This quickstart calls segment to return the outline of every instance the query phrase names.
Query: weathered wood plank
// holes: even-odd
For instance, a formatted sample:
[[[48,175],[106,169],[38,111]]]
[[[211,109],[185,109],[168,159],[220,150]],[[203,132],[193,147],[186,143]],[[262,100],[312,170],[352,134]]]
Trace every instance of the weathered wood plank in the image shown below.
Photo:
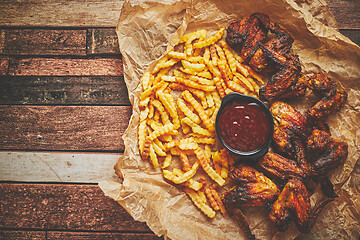
[[[137,222],[115,201],[105,196],[99,187],[94,185],[74,185],[52,184],[16,184],[0,183],[0,204],[1,208],[0,215],[0,228],[14,229],[14,228],[38,230],[44,230],[44,229],[69,231],[73,230],[80,231],[110,231],[151,232],[145,223]]]
[[[122,60],[119,58],[84,58],[79,59],[75,58],[10,58],[9,67],[9,75],[18,76],[88,76],[123,76]]]
[[[47,29],[0,29],[0,53],[12,55],[87,55],[109,55],[120,54],[117,36],[114,28],[90,28],[86,30],[69,30]],[[358,45],[360,44],[360,29],[340,29],[341,33],[349,38]]]
[[[86,55],[86,30],[65,30],[43,29],[1,29],[0,42],[4,42],[2,48],[0,44],[0,54],[36,55]]]
[[[338,27],[342,29],[359,29],[360,27],[360,16],[359,12],[360,6],[360,1],[356,0],[326,0],[329,6],[332,13],[333,13],[338,24]]]
[[[34,231],[10,230],[0,230],[0,239],[22,240],[26,239],[33,240],[46,240],[46,232],[44,231]]]
[[[37,0],[27,1],[5,0],[0,2],[0,26],[24,26],[28,27],[33,26],[40,27],[44,26],[53,27],[115,27],[120,15],[120,11],[124,1],[108,0],[98,1],[100,0],[92,0],[84,2],[73,0],[64,1],[52,0],[47,1]],[[335,16],[338,22],[340,28],[346,28],[359,29],[360,25],[360,20],[358,12],[359,6],[358,0],[326,0]]]
[[[54,26],[59,27],[64,26],[79,27],[77,26],[100,27],[112,27],[116,26],[118,19],[120,15],[120,11],[124,1],[122,0],[89,0],[85,1],[71,0],[64,1],[52,0],[45,1],[39,0],[26,1],[6,0],[0,1],[0,25],[5,26]]]
[[[116,34],[115,28],[92,28],[87,30],[87,54],[120,54],[117,35]]]
[[[118,76],[110,76],[84,77],[76,76],[66,77],[30,76],[0,76],[0,104],[80,104],[85,105],[92,104],[103,105],[101,104],[112,105],[130,105],[126,86],[122,77]]]
[[[355,43],[360,46],[360,30],[356,29],[340,29],[340,33],[341,33],[345,36],[347,37]]]
[[[86,232],[58,232],[50,231],[48,232],[47,233],[47,239],[50,240],[64,239],[73,240],[101,240],[111,239],[118,240],[159,240],[164,238],[158,237],[154,234],[146,233],[108,233]]]
[[[0,108],[0,149],[7,150],[13,149],[30,150],[66,150],[71,151],[75,150],[90,151],[95,151],[99,150],[108,151],[120,151],[124,150],[124,144],[121,137],[127,127],[131,113],[131,107],[125,106],[32,106],[2,105]]]
[[[0,76],[2,75],[6,75],[8,72],[9,63],[9,59],[8,57],[4,57],[0,56]]]
[[[0,151],[0,181],[36,182],[58,182],[81,183],[98,183],[99,181],[108,179],[115,176],[114,167],[118,159],[123,154],[87,153],[70,153],[48,152],[22,152]]]

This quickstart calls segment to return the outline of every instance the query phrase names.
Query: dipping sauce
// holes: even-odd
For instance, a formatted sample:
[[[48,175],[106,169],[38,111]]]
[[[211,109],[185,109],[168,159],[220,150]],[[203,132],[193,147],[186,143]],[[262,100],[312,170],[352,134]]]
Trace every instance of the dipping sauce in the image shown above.
[[[229,147],[242,152],[250,152],[262,147],[267,140],[269,136],[271,125],[266,114],[263,110],[257,103],[236,99],[235,101],[228,103],[218,117],[219,131],[218,133],[223,140]]]

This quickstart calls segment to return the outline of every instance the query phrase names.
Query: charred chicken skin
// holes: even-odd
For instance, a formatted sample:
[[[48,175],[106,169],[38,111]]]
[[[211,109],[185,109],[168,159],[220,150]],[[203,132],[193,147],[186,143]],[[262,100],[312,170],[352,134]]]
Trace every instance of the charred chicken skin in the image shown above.
[[[274,203],[272,207],[269,215],[269,219],[276,224],[277,228],[281,231],[285,231],[289,226],[292,220],[294,220],[299,230],[304,233],[310,232],[315,223],[316,218],[323,208],[328,202],[332,201],[332,199],[328,199],[322,202],[317,206],[312,209],[308,192],[305,186],[301,180],[296,178],[291,178],[284,187],[278,198]]]
[[[326,174],[333,169],[338,167],[347,157],[348,153],[348,147],[347,143],[334,140],[329,134],[323,131],[319,130],[314,130],[307,140],[307,145],[309,149],[313,155],[318,156],[313,163],[312,172],[313,170],[313,175],[318,176],[322,176]]]
[[[310,77],[301,75],[301,66],[298,56],[292,53],[291,49],[294,39],[287,31],[277,24],[270,21],[269,17],[264,14],[256,13],[240,21],[231,24],[227,30],[226,40],[256,72],[270,72],[272,76],[268,83],[258,90],[260,99],[272,103],[270,110],[274,120],[273,146],[276,153],[270,151],[252,167],[241,164],[230,172],[229,176],[235,186],[225,193],[223,198],[227,211],[237,220],[249,239],[254,239],[246,219],[241,210],[242,207],[257,206],[270,206],[269,219],[277,226],[280,231],[285,231],[293,220],[301,232],[306,233],[310,231],[314,225],[316,217],[327,203],[334,200],[337,196],[327,174],[346,160],[348,153],[348,145],[332,138],[326,120],[328,116],[338,111],[344,106],[347,99],[347,93],[343,90],[338,88],[332,80],[323,74],[316,74]],[[305,95],[308,88],[321,99],[310,108],[303,115],[287,103],[279,101]],[[320,182],[322,191],[328,198],[315,206],[311,207],[308,190],[305,185],[310,179]]]
[[[304,86],[301,81],[299,87],[297,83],[301,74],[301,66],[298,56],[290,52],[294,39],[286,30],[282,28],[276,23],[272,23],[267,15],[258,13],[254,13],[249,17],[237,22],[231,24],[227,30],[228,33],[226,39],[227,43],[235,49],[239,51],[242,58],[257,72],[268,71],[275,72],[268,84],[259,90],[260,98],[265,101],[272,101],[279,99],[288,98],[289,91],[294,93],[291,96],[301,95],[305,91],[294,91],[294,89],[303,88]],[[268,37],[268,32],[272,33]]]
[[[225,194],[225,200],[228,206],[236,207],[237,206],[265,206],[266,203],[273,201],[278,197],[279,191],[278,187],[268,178],[263,174],[251,167],[246,165],[242,165],[230,172],[229,177],[236,185],[236,186]]]
[[[274,128],[273,141],[276,149],[290,157],[296,161],[298,165],[302,170],[304,175],[308,175],[310,172],[310,166],[307,160],[306,156],[306,152],[304,142],[307,138],[309,130],[306,124],[306,120],[304,116],[290,105],[286,103],[277,101],[273,103],[270,109],[271,114],[272,113],[274,121]]]
[[[246,61],[249,61],[253,55],[259,47],[259,43],[266,38],[268,30],[266,28],[259,19],[267,18],[269,17],[263,14],[256,13],[238,22],[236,22],[230,25],[227,30],[227,35],[226,40],[229,45],[234,49],[240,52],[240,56]]]
[[[255,236],[251,232],[249,225],[241,209],[242,207],[249,206],[265,206],[268,202],[272,202],[276,199],[280,192],[277,186],[268,178],[263,174],[258,171],[252,167],[243,164],[234,169],[229,173],[229,177],[235,185],[235,186],[224,194],[223,199],[224,204],[228,213],[233,216],[247,236],[248,239],[255,239]]]
[[[297,163],[294,161],[290,159],[284,157],[276,153],[270,152],[268,152],[263,158],[259,160],[258,165],[262,172],[274,179],[284,180],[283,181],[290,179],[288,178],[297,178],[301,179],[305,177],[305,175],[302,169],[298,167]]]

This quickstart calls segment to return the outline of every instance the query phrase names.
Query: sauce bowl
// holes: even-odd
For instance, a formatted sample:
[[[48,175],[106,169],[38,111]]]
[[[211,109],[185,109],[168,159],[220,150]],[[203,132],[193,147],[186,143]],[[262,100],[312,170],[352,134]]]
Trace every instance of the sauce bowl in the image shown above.
[[[215,125],[217,137],[223,146],[238,160],[255,160],[265,155],[268,151],[272,140],[274,128],[273,118],[267,106],[260,100],[254,97],[234,92],[225,96],[222,100],[220,108],[217,114]]]

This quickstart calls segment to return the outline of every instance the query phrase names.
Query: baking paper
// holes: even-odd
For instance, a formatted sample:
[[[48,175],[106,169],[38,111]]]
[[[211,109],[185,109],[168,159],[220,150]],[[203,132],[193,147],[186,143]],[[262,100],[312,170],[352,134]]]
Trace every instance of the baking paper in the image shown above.
[[[311,232],[305,235],[300,234],[293,223],[286,232],[280,233],[268,219],[264,208],[259,207],[249,208],[244,211],[251,228],[257,239],[326,239],[358,239],[360,235],[360,127],[360,47],[338,32],[335,19],[326,3],[321,0],[308,1],[302,0],[253,0],[249,1],[217,0],[202,1],[201,0],[159,3],[161,2],[145,2],[137,4],[124,2],[117,28],[120,50],[123,58],[124,76],[133,110],[129,125],[124,135],[125,151],[114,168],[116,172],[122,179],[118,181],[110,180],[99,184],[105,194],[119,202],[135,220],[145,222],[154,233],[167,239],[179,240],[194,239],[245,239],[243,232],[235,221],[218,213],[214,219],[210,219],[197,209],[184,192],[163,180],[161,169],[154,169],[148,161],[143,161],[139,154],[137,129],[139,122],[139,113],[140,77],[148,68],[152,68],[158,59],[173,47],[183,34],[204,28],[211,34],[219,29],[256,12],[266,13],[273,22],[280,23],[295,39],[293,50],[300,58],[303,73],[308,74],[323,72],[348,91],[348,100],[344,108],[338,113],[331,116],[328,120],[333,138],[349,143],[349,154],[345,163],[329,175],[335,186],[335,190],[340,197],[325,207]],[[309,95],[290,103],[302,112],[315,103],[314,99]],[[324,197],[318,189],[311,197],[312,205]]]

